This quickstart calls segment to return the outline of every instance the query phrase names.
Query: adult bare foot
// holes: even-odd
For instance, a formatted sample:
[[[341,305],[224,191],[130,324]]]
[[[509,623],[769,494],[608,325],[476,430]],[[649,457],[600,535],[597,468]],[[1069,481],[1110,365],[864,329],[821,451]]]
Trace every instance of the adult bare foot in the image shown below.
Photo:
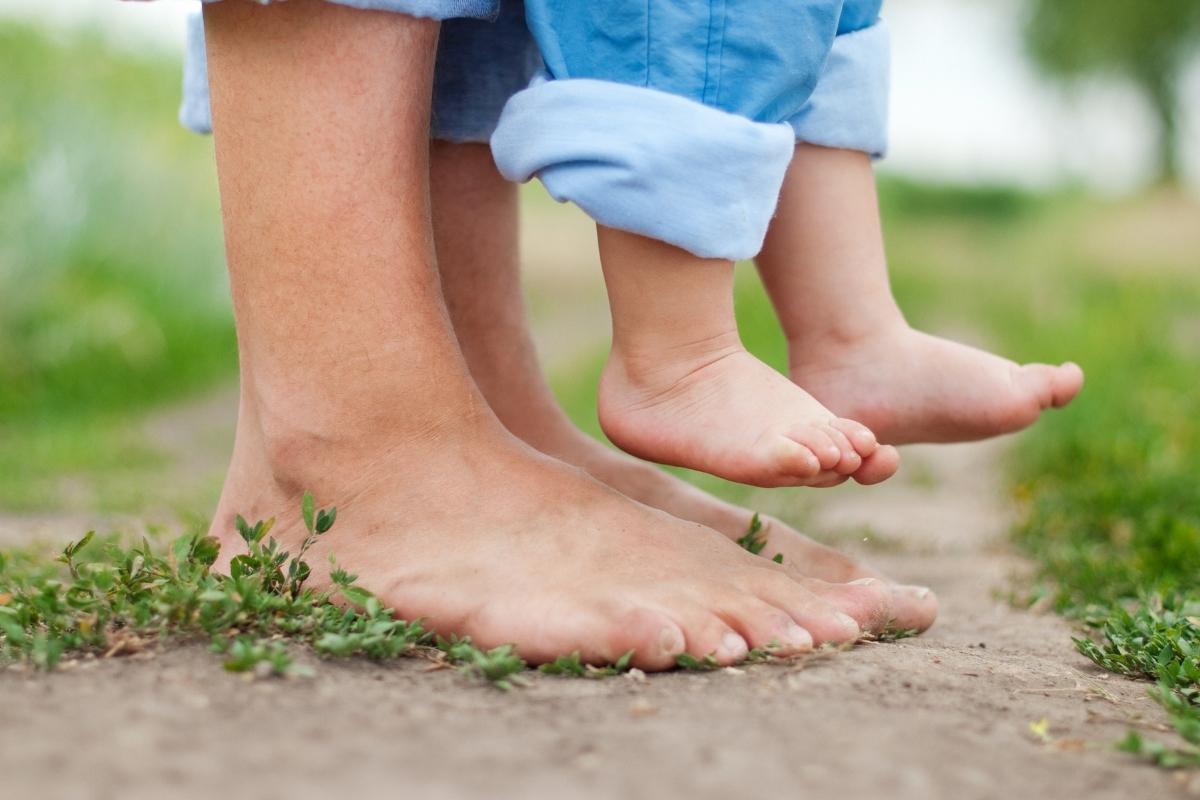
[[[891,295],[872,170],[866,154],[799,144],[784,185],[777,214],[757,263],[788,340],[791,378],[834,412],[863,422],[885,443],[944,442],[978,439],[1019,430],[1034,422],[1043,410],[1067,405],[1081,389],[1084,375],[1077,365],[1017,364],[986,352],[912,330]]]
[[[734,540],[746,534],[753,513],[726,502],[653,465],[607,447],[579,430],[562,411],[544,378],[530,334],[519,278],[517,229],[518,205],[516,189],[499,175],[486,145],[434,143],[432,164],[434,221],[441,279],[454,328],[472,374],[490,404],[510,431],[542,452],[575,466],[625,495],[682,519],[698,522]],[[833,583],[880,578],[891,596],[891,619],[883,618],[865,603],[847,609],[866,631],[888,623],[901,628],[923,630],[933,623],[937,610],[936,600],[927,588],[894,585],[875,570],[805,536],[777,520],[764,517],[765,557],[784,556],[784,569],[794,576]],[[825,589],[819,582],[809,587],[819,593]]]
[[[538,663],[578,650],[588,662],[611,662],[632,649],[633,663],[645,669],[668,668],[682,652],[730,665],[743,659],[750,648],[779,648],[779,653],[799,653],[825,642],[851,642],[861,633],[849,610],[865,620],[888,613],[889,597],[873,586],[818,586],[821,596],[769,562],[742,552],[717,532],[636,504],[567,466],[523,446],[487,417],[437,431],[413,430],[400,421],[362,440],[306,432],[282,442],[277,431],[267,438],[250,421],[260,414],[245,407],[239,444],[212,531],[222,542],[221,567],[244,546],[232,528],[233,515],[279,518],[271,534],[294,553],[305,533],[296,509],[303,490],[340,509],[338,527],[310,549],[314,587],[329,585],[327,556],[333,556],[404,619],[420,619],[435,632],[469,636],[482,647],[514,642],[523,658]]]
[[[513,431],[524,431],[539,450],[585,470],[588,474],[641,503],[713,529],[736,541],[747,535],[754,513],[717,497],[651,464],[607,447],[579,430],[560,411],[548,425],[545,415],[535,422],[511,415],[504,421]],[[928,587],[899,584],[871,566],[809,537],[770,515],[761,515],[759,536],[764,545],[759,555],[770,560],[782,555],[782,565],[792,576],[818,579],[823,584],[842,584],[856,581],[878,585],[892,595],[888,617],[877,615],[868,607],[846,608],[866,631],[876,632],[888,628],[923,631],[934,623],[938,610],[937,598]],[[822,584],[808,585],[820,593]]]
[[[666,668],[683,652],[735,663],[751,648],[779,644],[785,652],[857,638],[859,606],[885,607],[889,598],[875,586],[840,586],[819,596],[778,567],[740,551],[719,534],[641,506],[561,463],[539,455],[504,431],[472,384],[440,301],[428,204],[427,111],[437,24],[396,14],[364,11],[335,4],[299,0],[267,6],[226,1],[204,7],[215,139],[242,379],[235,451],[213,527],[226,565],[240,546],[230,530],[234,513],[280,520],[272,534],[294,552],[302,529],[295,510],[303,490],[340,509],[339,526],[312,550],[315,586],[329,585],[324,556],[334,555],[386,604],[442,633],[468,635],[484,646],[510,643],[535,663],[577,650],[589,661],[610,661],[633,649],[633,663],[648,669]]]
[[[838,417],[797,386],[745,351],[738,336],[732,308],[732,263],[700,259],[680,249],[633,234],[603,227],[599,229],[600,249],[613,317],[613,346],[601,382],[598,408],[602,428],[615,445],[640,458],[704,471],[734,481],[761,486],[831,486],[852,476],[861,483],[875,483],[891,476],[899,464],[894,449],[879,446],[870,429],[852,420]]]

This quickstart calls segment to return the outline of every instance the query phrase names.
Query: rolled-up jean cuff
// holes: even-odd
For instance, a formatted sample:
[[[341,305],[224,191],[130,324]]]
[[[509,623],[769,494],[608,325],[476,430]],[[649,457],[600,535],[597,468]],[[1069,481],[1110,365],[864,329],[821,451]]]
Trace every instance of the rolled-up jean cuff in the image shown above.
[[[189,14],[187,20],[186,46],[184,55],[182,99],[178,115],[180,123],[186,128],[198,133],[211,133],[212,126],[204,35],[203,20],[201,13],[197,11]]]
[[[812,94],[798,113],[788,121],[795,133],[795,140],[823,146],[863,151],[876,158],[882,158],[887,149],[888,99],[890,80],[890,43],[888,29],[880,20],[872,26],[836,37],[822,74]]]
[[[679,96],[639,86],[588,79],[548,80],[541,76],[507,102],[490,144],[500,171],[508,180],[525,181],[536,175],[556,200],[573,202],[599,223],[665,241],[704,258],[745,259],[760,251],[795,143],[788,125],[756,122]]]
[[[188,16],[186,46],[184,62],[183,93],[178,119],[183,126],[198,133],[211,133],[212,125],[202,14],[197,12]],[[327,0],[332,3],[360,9],[387,11],[406,14],[411,16],[444,20],[456,18],[470,18],[489,19],[495,18],[500,8],[500,0]],[[203,0],[203,2],[217,2],[220,0]]]

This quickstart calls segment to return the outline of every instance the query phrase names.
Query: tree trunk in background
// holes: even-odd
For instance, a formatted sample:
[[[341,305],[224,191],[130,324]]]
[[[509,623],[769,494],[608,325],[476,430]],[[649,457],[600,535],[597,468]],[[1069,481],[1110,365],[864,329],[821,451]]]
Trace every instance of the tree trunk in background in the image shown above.
[[[1174,83],[1169,73],[1164,72],[1156,73],[1152,71],[1142,75],[1141,82],[1146,91],[1159,125],[1156,160],[1156,179],[1159,184],[1170,185],[1177,185],[1181,178],[1181,166],[1178,97]]]

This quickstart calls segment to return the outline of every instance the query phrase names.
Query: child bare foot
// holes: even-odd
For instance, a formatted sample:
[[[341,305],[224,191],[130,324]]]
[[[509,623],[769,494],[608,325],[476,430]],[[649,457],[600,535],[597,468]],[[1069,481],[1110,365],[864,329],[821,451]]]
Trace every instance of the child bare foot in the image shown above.
[[[980,439],[1021,430],[1034,422],[1044,410],[1063,407],[1078,394],[1084,381],[1083,371],[1076,365],[1017,364],[987,352],[916,331],[904,326],[865,339],[817,349],[795,348],[796,358],[791,367],[791,377],[834,411],[863,421],[886,443],[950,442]]]
[[[789,169],[776,215],[757,263],[788,340],[791,377],[836,414],[851,417],[868,426],[885,443],[968,441],[1012,432],[1032,424],[1045,409],[1066,406],[1082,388],[1083,374],[1078,365],[1017,364],[983,351],[915,331],[907,325],[890,292],[873,172],[866,154],[800,144]]]
[[[880,447],[870,429],[834,414],[805,392],[745,351],[737,334],[732,305],[732,266],[729,262],[700,259],[674,247],[625,232],[600,227],[601,254],[613,318],[613,347],[600,387],[599,412],[602,429],[617,446],[641,458],[703,471],[734,481],[761,486],[830,486],[852,477],[862,483],[877,483],[894,473],[899,463],[894,448]]]

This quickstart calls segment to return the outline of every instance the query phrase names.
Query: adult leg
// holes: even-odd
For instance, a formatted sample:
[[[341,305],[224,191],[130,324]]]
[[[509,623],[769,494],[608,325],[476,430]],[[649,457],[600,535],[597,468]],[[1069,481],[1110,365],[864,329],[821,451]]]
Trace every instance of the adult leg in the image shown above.
[[[509,430],[540,451],[578,467],[627,496],[671,514],[713,528],[734,539],[745,534],[752,512],[725,502],[651,464],[606,447],[574,426],[556,401],[543,376],[529,329],[519,278],[517,190],[499,175],[487,146],[433,142],[432,192],[439,270],[451,320],[472,375],[494,411]],[[786,569],[795,574],[837,583],[883,576],[874,570],[808,538],[778,521],[767,517],[763,531],[769,543],[762,553],[769,558],[782,553]],[[923,587],[893,587],[893,612],[896,626],[923,629],[932,624],[937,608],[935,598]],[[879,621],[862,617],[863,603],[858,612],[864,626]],[[820,594],[820,585],[809,585]]]
[[[729,663],[774,640],[795,651],[822,640],[845,641],[859,632],[853,621],[769,563],[737,551],[721,534],[637,505],[572,469],[536,453],[506,432],[477,393],[453,339],[436,276],[428,203],[428,112],[436,23],[303,0],[265,6],[228,0],[205,8],[214,127],[232,293],[239,334],[242,386],[236,449],[212,529],[222,544],[222,566],[240,549],[231,524],[234,514],[279,518],[272,534],[293,550],[303,534],[297,506],[304,490],[341,510],[338,525],[312,549],[315,586],[328,585],[327,557],[334,556],[403,618],[424,618],[436,632],[469,635],[482,646],[513,642],[525,658],[539,662],[577,649],[590,661],[612,660],[632,648],[637,665],[666,668],[682,650]]]
[[[788,340],[791,377],[834,412],[863,422],[886,443],[943,442],[977,439],[1018,430],[1032,424],[1044,409],[1065,406],[1081,389],[1084,374],[1076,365],[1018,364],[983,351],[910,329],[890,292],[872,165],[864,152],[799,144],[788,171],[778,210],[757,263]]]

